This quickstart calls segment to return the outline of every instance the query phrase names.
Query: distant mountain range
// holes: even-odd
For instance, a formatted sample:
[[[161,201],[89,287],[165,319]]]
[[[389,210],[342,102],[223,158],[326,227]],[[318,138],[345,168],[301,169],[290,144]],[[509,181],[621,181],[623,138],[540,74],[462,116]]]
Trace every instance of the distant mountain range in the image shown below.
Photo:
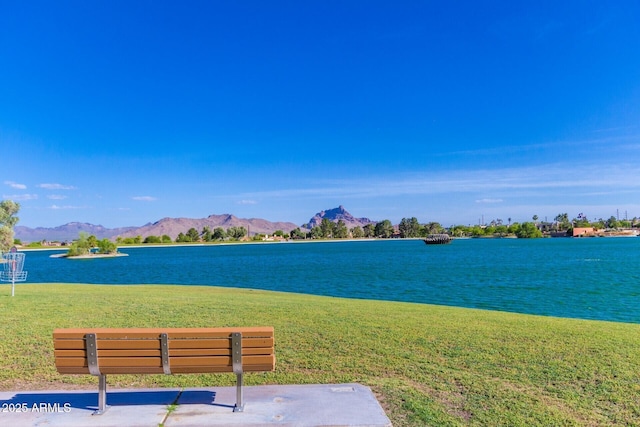
[[[137,227],[128,227],[108,229],[100,225],[95,225],[87,223],[72,222],[56,227],[49,228],[43,227],[32,228],[21,226],[14,226],[15,238],[20,240],[24,243],[43,241],[61,241],[59,242],[69,241],[78,238],[80,232],[86,232],[91,235],[95,235],[99,239],[106,238],[110,239],[121,234],[137,229]]]
[[[281,230],[287,233],[298,227],[309,229],[321,224],[323,217],[333,222],[343,220],[348,228],[376,223],[366,218],[355,218],[341,206],[337,208],[322,211],[314,215],[307,224],[300,226],[290,222],[273,222],[257,218],[246,219],[238,218],[231,214],[211,215],[205,218],[196,219],[186,218],[164,218],[156,222],[139,227],[125,227],[109,229],[102,226],[85,223],[73,222],[56,227],[48,228],[42,227],[32,228],[21,226],[15,226],[15,238],[19,239],[24,243],[42,241],[71,241],[77,238],[80,232],[85,232],[100,239],[106,238],[111,239],[118,237],[134,237],[139,235],[143,237],[168,235],[175,240],[179,233],[186,233],[191,227],[201,232],[206,225],[213,231],[217,226],[226,229],[233,227],[243,227],[248,230],[250,235],[259,234],[273,234],[276,230]]]

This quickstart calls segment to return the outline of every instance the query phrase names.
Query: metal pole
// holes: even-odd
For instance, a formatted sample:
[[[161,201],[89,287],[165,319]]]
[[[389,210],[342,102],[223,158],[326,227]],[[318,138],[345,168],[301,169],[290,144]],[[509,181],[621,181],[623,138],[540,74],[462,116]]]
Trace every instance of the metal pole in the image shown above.
[[[104,413],[107,409],[107,398],[106,400],[107,387],[106,374],[99,374],[99,384],[98,405],[98,409],[92,415],[100,415]]]
[[[243,373],[239,373],[235,375],[237,375],[236,396],[236,404],[233,410],[233,412],[243,412],[244,410],[243,393]]]
[[[11,273],[12,283],[12,297],[14,296],[15,288],[15,275],[16,263],[15,258],[12,262],[12,269]]]

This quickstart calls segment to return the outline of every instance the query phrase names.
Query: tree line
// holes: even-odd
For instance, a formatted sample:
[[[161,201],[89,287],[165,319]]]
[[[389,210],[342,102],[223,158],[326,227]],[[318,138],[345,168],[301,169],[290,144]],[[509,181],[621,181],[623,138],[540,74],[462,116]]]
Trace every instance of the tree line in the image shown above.
[[[510,217],[505,225],[501,219],[493,220],[487,224],[469,225],[456,225],[446,228],[437,222],[420,223],[416,217],[403,218],[396,227],[387,219],[374,223],[349,228],[343,220],[333,221],[323,218],[320,224],[308,230],[298,227],[287,233],[282,230],[274,231],[274,238],[300,240],[306,239],[389,238],[424,238],[432,234],[448,234],[454,237],[498,237],[537,238],[544,236],[543,230],[550,232],[571,234],[572,227],[591,227],[599,229],[631,228],[634,224],[640,227],[640,221],[635,218],[630,221],[617,220],[614,216],[606,220],[589,221],[585,215],[581,214],[570,220],[567,212],[556,215],[553,223],[541,223],[537,215],[533,215],[532,221],[512,222]],[[244,227],[231,227],[226,230],[219,226],[212,230],[207,225],[200,231],[192,227],[184,233],[180,233],[175,240],[176,243],[230,241],[251,240],[258,242],[268,237],[261,233],[250,236]],[[169,235],[138,237],[130,238],[118,238],[117,242],[123,244],[174,243]]]
[[[179,243],[211,242],[222,241],[240,241],[248,235],[247,229],[241,226],[235,227],[230,227],[226,230],[221,227],[217,227],[212,230],[209,226],[204,226],[201,232],[194,228],[190,228],[185,232],[180,232],[174,241],[169,235],[164,235],[160,236],[150,235],[143,238],[139,235],[134,237],[116,237],[116,243],[121,244],[154,244]]]

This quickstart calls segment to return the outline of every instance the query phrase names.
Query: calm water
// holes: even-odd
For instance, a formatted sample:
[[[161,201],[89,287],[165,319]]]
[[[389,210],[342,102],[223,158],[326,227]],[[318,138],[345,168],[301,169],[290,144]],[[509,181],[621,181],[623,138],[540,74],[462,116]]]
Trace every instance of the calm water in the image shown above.
[[[183,284],[251,288],[344,297],[415,302],[555,316],[640,323],[640,238],[587,238],[583,239],[487,239],[457,240],[449,245],[426,246],[421,240],[407,240],[271,244],[146,248],[120,248],[131,256],[110,259],[74,260],[49,258],[60,251],[27,251],[25,264],[30,282],[62,282],[108,284]]]

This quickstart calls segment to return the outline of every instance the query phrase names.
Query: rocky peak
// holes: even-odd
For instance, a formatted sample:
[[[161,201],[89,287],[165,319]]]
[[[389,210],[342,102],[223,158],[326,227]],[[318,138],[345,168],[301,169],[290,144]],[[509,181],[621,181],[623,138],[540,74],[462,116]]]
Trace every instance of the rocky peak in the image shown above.
[[[356,218],[351,214],[341,205],[339,207],[327,210],[324,210],[314,215],[306,225],[309,229],[320,225],[324,217],[332,222],[337,222],[341,220],[346,224],[348,228],[359,226],[363,226],[375,222],[367,218]]]

